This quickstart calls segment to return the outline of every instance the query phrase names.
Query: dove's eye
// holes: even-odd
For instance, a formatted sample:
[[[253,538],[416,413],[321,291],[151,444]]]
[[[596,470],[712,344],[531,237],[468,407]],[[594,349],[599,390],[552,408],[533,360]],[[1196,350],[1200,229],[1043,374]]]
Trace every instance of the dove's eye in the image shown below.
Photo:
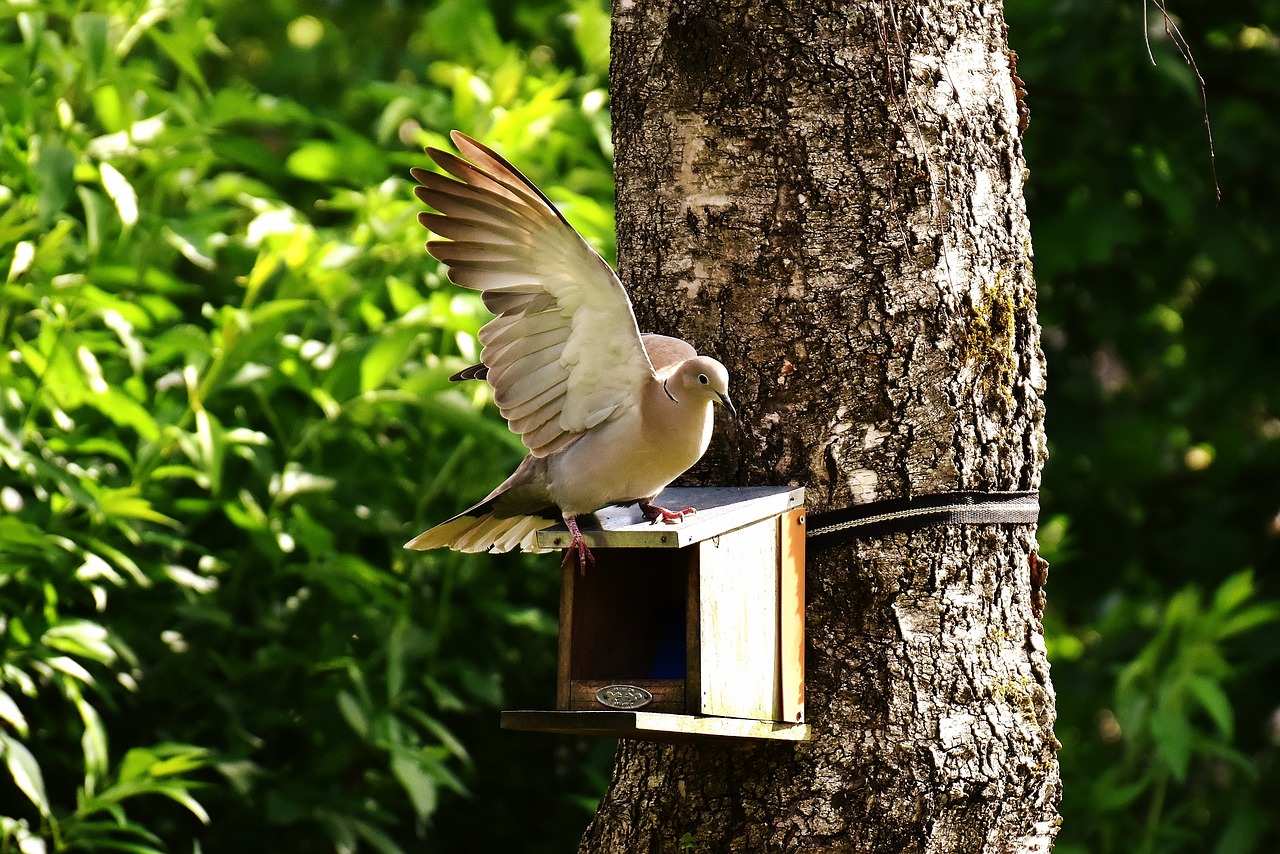
[[[698,378],[699,383],[704,385],[709,383],[709,378],[704,374],[700,374]]]

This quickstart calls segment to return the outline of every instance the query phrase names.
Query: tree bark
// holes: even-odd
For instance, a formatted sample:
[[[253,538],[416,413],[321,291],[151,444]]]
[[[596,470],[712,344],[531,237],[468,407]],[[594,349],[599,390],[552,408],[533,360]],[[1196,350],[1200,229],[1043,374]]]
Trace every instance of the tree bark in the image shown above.
[[[621,272],[645,329],[677,333],[728,364],[743,415],[740,428],[723,429],[696,477],[715,484],[804,484],[811,512],[881,499],[947,491],[1037,489],[1043,462],[1043,364],[1035,306],[1018,103],[1000,6],[972,0],[817,2],[810,0],[614,0],[612,80]],[[612,783],[581,843],[582,852],[963,852],[1048,851],[1056,834],[1059,795],[1053,693],[1027,565],[1035,544],[1031,526],[942,527],[872,538],[809,555],[807,680],[812,742],[675,746],[622,741]]]

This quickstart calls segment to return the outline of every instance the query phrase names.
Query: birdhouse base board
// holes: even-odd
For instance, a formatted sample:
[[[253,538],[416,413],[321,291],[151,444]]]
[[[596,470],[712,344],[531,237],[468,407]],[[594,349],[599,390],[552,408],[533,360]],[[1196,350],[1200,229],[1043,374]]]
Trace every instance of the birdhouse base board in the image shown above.
[[[719,738],[800,741],[810,740],[811,734],[809,725],[735,718],[685,715],[638,711],[502,711],[501,728],[512,730],[641,739],[668,742],[688,742]]]

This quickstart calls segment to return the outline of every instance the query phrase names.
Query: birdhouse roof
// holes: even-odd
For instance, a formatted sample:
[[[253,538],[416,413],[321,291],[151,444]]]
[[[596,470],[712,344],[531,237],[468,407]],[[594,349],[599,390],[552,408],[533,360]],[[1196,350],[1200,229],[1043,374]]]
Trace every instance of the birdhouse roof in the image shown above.
[[[705,487],[671,488],[663,491],[654,501],[669,509],[678,510],[693,506],[698,511],[677,524],[651,523],[644,518],[637,505],[609,507],[596,513],[599,527],[589,524],[587,516],[579,519],[583,536],[589,548],[683,548],[781,514],[804,503],[804,487],[778,486],[758,487]],[[560,525],[537,532],[537,544],[540,548],[553,549],[568,547],[570,535],[565,527]]]

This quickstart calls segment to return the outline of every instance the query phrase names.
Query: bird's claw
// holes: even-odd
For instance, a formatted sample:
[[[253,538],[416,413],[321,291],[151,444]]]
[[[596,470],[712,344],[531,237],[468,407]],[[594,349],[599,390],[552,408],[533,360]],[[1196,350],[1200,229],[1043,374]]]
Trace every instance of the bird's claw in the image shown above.
[[[690,507],[677,511],[670,510],[647,502],[641,502],[640,508],[644,517],[654,525],[661,521],[667,523],[679,523],[687,516],[695,515],[697,508]]]
[[[588,548],[577,524],[575,517],[566,517],[565,522],[571,534],[571,543],[562,562],[562,567],[569,564],[572,555],[577,554],[580,574],[585,576],[588,564],[594,567],[596,562],[594,557]]]
[[[580,575],[586,575],[587,565],[595,566],[595,559],[591,551],[584,544],[578,545],[572,545],[567,549],[561,567],[568,565],[573,558],[574,554],[577,553]]]

